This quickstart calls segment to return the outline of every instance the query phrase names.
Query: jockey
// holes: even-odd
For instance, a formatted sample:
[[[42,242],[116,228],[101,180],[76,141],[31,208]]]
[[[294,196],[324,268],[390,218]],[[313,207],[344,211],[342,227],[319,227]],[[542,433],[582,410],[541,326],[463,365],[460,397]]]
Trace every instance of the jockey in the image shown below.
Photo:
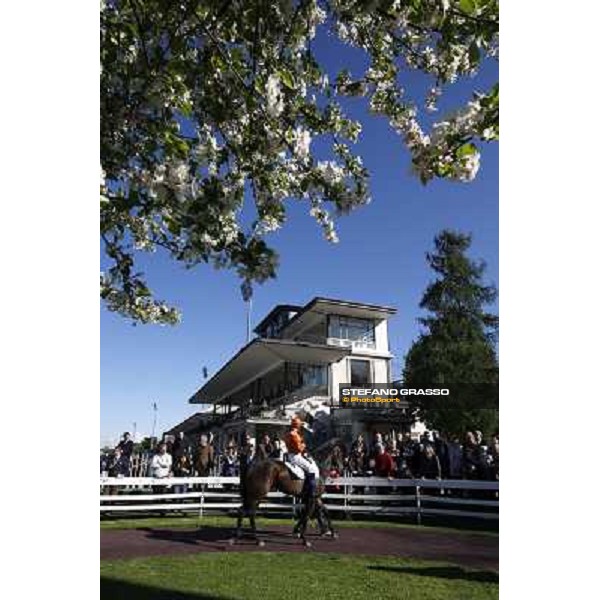
[[[313,497],[316,493],[316,479],[319,475],[319,468],[312,460],[305,456],[306,446],[301,431],[303,424],[302,420],[298,416],[294,416],[291,421],[290,429],[286,434],[284,440],[288,450],[288,460],[292,465],[296,465],[301,467],[305,473],[305,492],[309,497]]]

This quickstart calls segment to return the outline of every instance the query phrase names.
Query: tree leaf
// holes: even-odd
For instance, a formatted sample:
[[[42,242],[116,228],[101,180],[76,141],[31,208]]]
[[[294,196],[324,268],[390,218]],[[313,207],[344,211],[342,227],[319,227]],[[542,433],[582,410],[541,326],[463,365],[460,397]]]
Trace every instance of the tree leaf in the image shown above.
[[[474,154],[478,151],[475,145],[471,143],[468,143],[463,145],[457,150],[456,155],[458,157],[462,157]]]
[[[468,15],[472,15],[476,13],[477,9],[477,4],[475,0],[460,0],[459,5],[460,10]]]
[[[283,84],[289,89],[295,89],[295,83],[293,75],[289,71],[285,69],[281,69],[278,71],[278,75]]]
[[[472,63],[478,63],[480,59],[480,51],[478,45],[474,41],[469,48],[469,58]]]

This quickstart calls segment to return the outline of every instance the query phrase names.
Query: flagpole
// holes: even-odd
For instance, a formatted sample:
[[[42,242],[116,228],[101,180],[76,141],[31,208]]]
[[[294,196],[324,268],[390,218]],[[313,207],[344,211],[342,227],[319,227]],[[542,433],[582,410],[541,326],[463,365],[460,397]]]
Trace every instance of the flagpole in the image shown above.
[[[156,429],[157,417],[157,406],[156,402],[153,402],[153,409],[154,413],[152,431],[152,440],[156,439],[155,438]]]

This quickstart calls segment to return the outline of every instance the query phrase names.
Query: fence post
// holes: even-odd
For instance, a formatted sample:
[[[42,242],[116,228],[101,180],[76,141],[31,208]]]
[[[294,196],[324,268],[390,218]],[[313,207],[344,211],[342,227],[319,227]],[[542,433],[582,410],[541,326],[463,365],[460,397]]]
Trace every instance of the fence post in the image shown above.
[[[420,487],[418,484],[415,489],[416,502],[417,514],[417,524],[421,526],[421,502]]]
[[[200,488],[200,494],[201,492],[200,501],[200,506],[199,515],[201,519],[203,517],[204,497],[204,487],[201,483]]]
[[[344,485],[344,496],[343,500],[344,510],[344,515],[347,520],[348,516],[348,485],[347,480]]]

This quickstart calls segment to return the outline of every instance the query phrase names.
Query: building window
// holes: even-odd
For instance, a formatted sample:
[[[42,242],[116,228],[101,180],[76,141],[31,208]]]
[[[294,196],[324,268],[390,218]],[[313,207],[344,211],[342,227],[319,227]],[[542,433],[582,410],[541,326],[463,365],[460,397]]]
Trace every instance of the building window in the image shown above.
[[[328,337],[363,343],[367,345],[374,346],[375,342],[374,321],[367,319],[355,318],[339,316],[331,316],[329,322],[329,328]]]
[[[288,391],[297,391],[307,389],[317,389],[326,392],[328,385],[328,369],[326,365],[317,365],[294,363],[288,363],[288,369],[287,373],[288,379]]]
[[[328,383],[327,378],[327,367],[323,365],[306,365],[303,370],[302,375],[302,387],[326,387]]]
[[[360,360],[352,359],[350,362],[350,383],[353,385],[367,385],[371,383],[371,374],[370,361],[366,360]]]

